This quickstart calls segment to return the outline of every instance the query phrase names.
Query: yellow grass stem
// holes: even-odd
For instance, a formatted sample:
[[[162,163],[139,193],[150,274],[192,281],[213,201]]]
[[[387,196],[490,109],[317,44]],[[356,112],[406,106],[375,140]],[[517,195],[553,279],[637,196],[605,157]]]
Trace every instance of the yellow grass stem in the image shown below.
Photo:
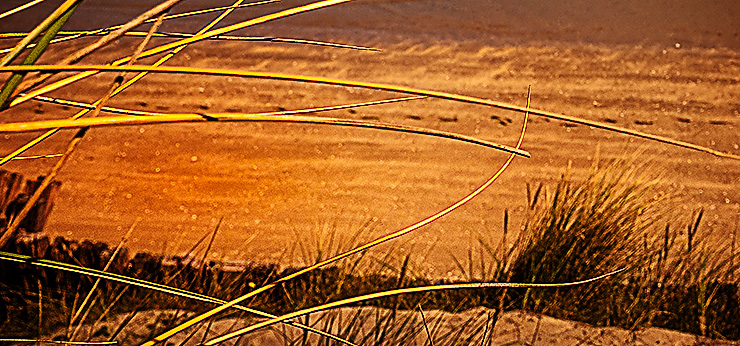
[[[591,283],[609,277],[625,270],[627,268],[623,268],[602,275],[584,280],[564,283],[500,283],[496,282],[492,283],[472,283],[450,284],[405,288],[380,292],[354,297],[333,302],[314,307],[301,310],[286,314],[274,319],[266,320],[210,340],[202,344],[208,346],[218,344],[234,337],[242,335],[258,329],[266,327],[280,322],[284,319],[290,319],[304,315],[352,304],[388,297],[406,294],[419,293],[448,290],[492,288],[560,288],[581,285]]]
[[[10,10],[7,11],[1,14],[0,15],[0,19],[1,19],[19,12],[36,5],[46,0],[34,0],[27,3]]]
[[[50,27],[54,22],[71,8],[80,2],[82,0],[66,0],[51,14],[26,36],[20,41],[16,45],[0,62],[0,66],[5,66],[9,64],[30,44],[40,35]]]
[[[41,36],[38,42],[35,46],[25,57],[21,63],[21,65],[34,65],[47,48],[50,42],[55,36],[58,31],[63,27],[78,7],[79,2],[69,8],[50,25]],[[9,100],[23,80],[27,73],[14,73],[6,82],[0,91],[0,110],[6,107]]]
[[[50,129],[50,130],[11,153],[0,161],[0,167],[14,157],[21,154],[56,133],[59,129]],[[107,98],[115,96],[146,76],[149,72],[140,72],[134,77],[124,83],[107,95]],[[201,34],[206,32],[216,25],[228,15],[234,11],[234,8],[228,8],[216,18],[210,22],[197,33]],[[187,47],[187,45],[177,48],[158,60],[153,66],[159,66],[163,64],[179,52]],[[106,97],[93,103],[91,110],[100,108]],[[88,110],[84,110],[71,117],[71,119],[78,119],[88,113]],[[128,62],[134,61],[142,53],[138,50],[137,53],[128,60]],[[240,5],[245,0],[237,0],[232,7]],[[160,16],[155,22],[160,22],[167,16]],[[151,29],[149,32],[152,33]]]
[[[33,71],[87,71],[85,73],[96,73],[102,71],[144,71],[164,73],[175,73],[222,76],[279,80],[363,88],[399,92],[408,94],[426,96],[488,106],[518,112],[528,112],[532,114],[549,118],[593,127],[684,148],[707,153],[720,157],[740,160],[740,155],[721,152],[713,149],[691,143],[589,120],[547,111],[527,108],[507,103],[450,93],[377,83],[363,82],[328,78],[276,73],[185,67],[148,67],[140,66],[118,67],[106,65],[91,65],[87,66],[79,65],[48,65],[46,66],[20,66],[0,67],[0,72]],[[43,88],[35,91],[35,96],[62,86],[53,85],[48,91]],[[29,98],[30,93],[22,98]]]
[[[116,341],[92,342],[92,341],[81,342],[65,341],[52,340],[36,339],[9,338],[1,338],[0,342],[19,343],[45,343],[49,344],[72,345],[115,345],[119,343]]]
[[[251,26],[286,17],[350,1],[352,0],[325,0],[289,9],[231,25],[226,27],[202,33],[190,38],[187,38],[153,48],[142,53],[140,57],[146,57],[158,54],[196,42],[237,30]],[[89,70],[87,71],[51,84],[29,93],[22,97],[16,97],[10,104],[11,108],[34,97],[70,84],[93,75],[99,72],[95,70]],[[130,60],[130,57],[117,60],[110,65],[117,66],[124,64]]]
[[[230,9],[240,8],[279,2],[282,0],[267,0],[265,1],[261,1],[233,6],[227,6],[204,9],[165,16],[163,20],[168,20],[204,14]],[[61,31],[59,34],[66,37],[59,38],[51,42],[52,43],[60,42],[87,36],[104,35],[111,31],[121,28],[124,25],[118,25],[110,27],[93,30],[81,31]],[[0,39],[13,38],[20,38],[25,37],[29,33],[0,33]],[[156,19],[148,19],[143,23],[152,23],[156,21]],[[5,53],[5,50],[0,50],[0,53]],[[29,47],[33,47],[32,43]]]
[[[243,301],[275,287],[281,283],[289,281],[299,276],[329,264],[361,252],[396,238],[400,237],[420,228],[432,223],[455,210],[477,196],[497,180],[500,175],[505,171],[513,160],[516,155],[510,153],[509,157],[499,170],[484,183],[475,190],[448,207],[424,219],[404,228],[377,239],[355,248],[319,262],[254,290],[254,291],[230,301],[227,303],[195,317],[188,321],[166,332],[141,345],[147,346],[151,346],[168,338],[191,326],[196,324],[230,307]],[[520,149],[526,131],[529,113],[525,112],[522,129],[515,149]]]
[[[170,8],[183,0],[167,0],[126,23],[116,30],[102,37],[95,42],[77,51],[73,54],[59,61],[59,64],[74,64],[84,57],[106,45],[122,36],[126,32],[140,25],[146,20],[163,12],[165,12]],[[50,73],[25,82],[19,89],[22,91],[39,85],[52,76]],[[126,62],[131,61],[132,57],[128,57]]]
[[[55,131],[62,129],[90,127],[125,126],[149,125],[153,124],[205,122],[211,121],[234,122],[246,121],[251,122],[281,122],[356,127],[401,132],[444,138],[465,142],[510,153],[527,158],[532,157],[527,151],[465,135],[444,131],[404,125],[360,120],[309,116],[298,116],[298,114],[306,114],[353,108],[420,99],[425,96],[416,96],[368,102],[288,111],[257,113],[159,113],[126,110],[118,108],[103,108],[118,113],[129,113],[133,115],[98,117],[92,118],[52,120],[22,123],[0,124],[0,133],[7,132],[30,132],[51,129]],[[0,165],[4,164],[8,160],[0,160]],[[93,108],[88,104],[83,104],[87,108]]]
[[[380,52],[382,49],[354,45],[342,44],[334,42],[298,39],[266,36],[243,36],[220,35],[209,38],[208,40],[237,41],[288,43],[322,46],[328,47],[352,49],[356,50]],[[168,38],[186,38],[196,36],[193,34],[170,32],[158,32],[153,34],[153,37]],[[79,32],[61,31],[56,36],[70,36],[79,37],[87,32]],[[144,36],[148,33],[139,31],[129,31],[123,36]],[[15,33],[11,34],[0,34],[0,38],[17,36],[22,37],[26,33]],[[85,36],[92,35],[102,35],[106,32],[99,32],[101,33],[88,34]],[[56,40],[52,40],[51,43],[55,43]],[[0,50],[1,53],[7,50]],[[28,47],[34,46],[33,44]]]
[[[12,160],[28,160],[33,159],[52,158],[59,157],[63,155],[64,154],[50,154],[46,155],[42,155],[26,156],[20,156],[12,158]]]
[[[43,259],[34,258],[29,256],[0,251],[0,259],[42,267],[76,273],[138,287],[169,294],[184,298],[191,299],[214,304],[223,304],[227,302],[220,299],[197,293],[157,283],[108,272],[60,262]],[[354,346],[353,343],[330,334],[304,325],[299,323],[285,320],[283,323],[312,332],[345,344]],[[276,318],[277,316],[254,309],[234,304],[233,308],[267,318]]]

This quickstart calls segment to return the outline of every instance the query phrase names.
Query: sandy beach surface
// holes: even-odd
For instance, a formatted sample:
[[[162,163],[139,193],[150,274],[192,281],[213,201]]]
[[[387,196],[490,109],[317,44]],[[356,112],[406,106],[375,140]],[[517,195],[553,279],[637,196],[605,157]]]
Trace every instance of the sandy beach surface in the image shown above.
[[[239,35],[264,35],[362,45],[382,49],[377,52],[270,42],[203,42],[188,47],[166,65],[278,72],[376,82],[459,93],[524,106],[528,86],[532,86],[532,107],[682,140],[740,155],[740,36],[740,2],[734,1],[440,1],[356,1],[235,32]],[[364,129],[273,123],[202,123],[92,129],[59,176],[62,187],[47,229],[50,234],[117,243],[136,218],[141,219],[128,246],[133,250],[180,253],[223,220],[214,245],[213,258],[302,264],[300,246],[310,246],[333,231],[342,243],[369,221],[371,225],[360,237],[366,240],[405,227],[450,205],[485,181],[508,158],[505,153],[442,139]],[[703,230],[718,247],[735,233],[740,205],[740,162],[582,126],[533,116],[522,146],[533,155],[531,159],[516,158],[506,173],[485,193],[445,218],[376,250],[410,254],[418,272],[438,276],[457,276],[451,256],[465,258],[480,236],[495,242],[501,236],[504,210],[509,210],[511,229],[517,229],[523,220],[527,184],[554,183],[570,164],[574,177],[583,176],[596,161],[628,156],[637,151],[649,170],[662,176],[661,190],[679,196],[669,223],[684,228],[693,210],[705,208]],[[151,75],[108,102],[109,106],[163,112],[256,112],[315,107],[399,97],[391,93],[351,88],[220,77]],[[412,125],[454,132],[514,146],[522,124],[521,114],[478,106],[428,99],[380,106],[330,112],[320,115]],[[90,29],[121,23],[153,6],[151,1],[138,0],[129,2],[86,1],[64,29]],[[4,122],[65,118],[77,112],[72,108],[30,101],[2,113]],[[51,93],[54,97],[93,103],[105,93],[114,76],[106,73]],[[30,10],[0,21],[0,32],[28,31],[60,1],[48,1]],[[83,61],[87,63],[106,63],[131,53],[141,38],[125,38]],[[25,160],[9,163],[3,168],[31,176],[47,174],[54,160]],[[307,2],[285,2],[234,11],[224,25]],[[196,32],[215,14],[164,23],[160,31]],[[62,152],[73,131],[64,131],[26,153],[32,155]],[[88,38],[56,45],[42,59],[46,64],[93,40]],[[0,138],[0,151],[8,154],[38,134],[7,134]],[[173,13],[229,3],[185,0]],[[14,0],[0,3],[2,11],[22,3]],[[152,44],[163,44],[171,39],[155,39]]]
[[[431,342],[436,345],[459,344],[520,346],[531,345],[578,345],[607,346],[634,345],[638,346],[661,345],[687,346],[692,345],[737,345],[737,342],[714,340],[659,328],[649,328],[632,331],[613,327],[597,328],[586,324],[518,311],[510,311],[502,314],[495,324],[490,321],[494,310],[482,308],[471,309],[457,314],[435,310],[424,312],[429,334],[425,331],[419,311],[398,311],[396,317],[397,324],[388,326],[385,322],[392,311],[379,308],[364,307],[360,308],[341,308],[326,312],[315,313],[297,320],[317,329],[343,335],[351,335],[356,343],[364,340],[366,344],[372,344],[379,333],[376,328],[386,328],[385,344],[396,345],[427,345]],[[193,315],[172,310],[142,311],[122,330],[117,339],[123,344],[137,344],[145,341],[147,336],[154,330],[163,330],[167,327],[160,321],[167,320],[185,320]],[[181,345],[197,345],[202,341],[249,326],[249,321],[231,318],[197,324],[170,338],[168,342]],[[275,325],[252,333],[247,337],[231,339],[237,344],[270,346],[292,344],[304,340],[304,333],[299,329],[284,325]],[[82,333],[116,329],[126,316],[121,315],[97,325],[83,328]],[[309,335],[306,341],[310,344],[322,343],[322,338],[316,335]],[[108,341],[104,336],[98,336],[89,341]],[[351,324],[356,315],[363,323]],[[64,330],[57,333],[64,336]]]

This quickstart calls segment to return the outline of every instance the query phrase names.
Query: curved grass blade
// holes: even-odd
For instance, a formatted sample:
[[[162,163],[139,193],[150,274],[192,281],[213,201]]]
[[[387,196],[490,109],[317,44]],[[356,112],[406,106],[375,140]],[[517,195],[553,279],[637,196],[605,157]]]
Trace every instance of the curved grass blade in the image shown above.
[[[269,326],[280,322],[284,319],[290,319],[304,315],[338,307],[376,299],[406,294],[419,293],[448,290],[473,289],[490,288],[560,288],[581,285],[598,281],[626,270],[626,268],[623,268],[595,277],[579,281],[563,283],[500,283],[496,282],[492,283],[470,283],[437,285],[417,287],[405,288],[374,293],[341,300],[306,309],[301,310],[286,314],[277,318],[261,322],[250,326],[210,340],[203,344],[207,346],[214,345],[225,341],[231,338],[245,334],[255,330]]]
[[[282,0],[265,0],[251,3],[205,9],[177,14],[165,16],[163,20],[175,19],[204,14],[225,10],[241,8],[278,2]],[[82,37],[89,36],[104,35],[114,30],[121,28],[124,25],[117,25],[115,26],[89,31],[83,31],[75,32],[63,31],[58,34],[65,36],[54,39],[50,43],[52,44],[71,40]],[[0,39],[7,38],[12,38],[25,37],[28,33],[0,33]],[[152,23],[156,21],[156,19],[149,19],[143,22],[146,23]],[[0,54],[10,51],[12,49],[0,50]],[[32,48],[35,44],[27,45],[27,48]]]
[[[71,272],[143,288],[176,296],[215,304],[223,304],[227,302],[220,299],[197,293],[144,280],[113,273],[92,269],[70,264],[42,259],[33,258],[33,257],[0,251],[0,259],[70,272]],[[348,345],[354,345],[353,343],[330,334],[298,323],[285,320],[286,324],[316,333]],[[276,318],[277,316],[257,310],[238,305],[233,305],[233,308],[254,314],[266,318]]]
[[[193,37],[162,45],[148,50],[142,53],[140,57],[146,57],[162,53],[174,49],[215,36],[274,20],[346,2],[353,0],[325,0],[289,9],[231,25],[223,28],[213,30],[199,34]],[[29,93],[22,97],[17,97],[11,101],[9,107],[13,107],[34,97],[70,84],[98,73],[100,71],[92,70],[87,71],[64,79]],[[114,62],[109,66],[119,66],[130,61],[131,57],[125,57]]]
[[[265,36],[243,36],[217,35],[206,40],[237,41],[264,42],[286,43],[311,45],[367,51],[380,52],[381,49],[369,47],[337,43],[333,42],[310,40],[277,37]],[[168,38],[185,38],[194,37],[195,34],[180,33],[172,32],[157,32],[152,35],[153,37]],[[144,36],[148,33],[139,31],[128,31],[123,36]],[[60,32],[56,36],[77,36],[87,32]],[[20,36],[25,35],[23,32],[16,34],[5,34],[5,37]],[[87,34],[84,36],[101,35],[105,34],[105,32]],[[4,34],[0,34],[0,38],[4,38]],[[0,50],[1,54],[4,50]]]
[[[711,154],[720,157],[740,160],[740,155],[721,152],[713,149],[691,143],[589,120],[542,110],[530,109],[512,104],[445,92],[434,91],[386,84],[354,81],[321,77],[316,77],[276,73],[199,68],[181,67],[145,67],[139,66],[117,67],[106,65],[48,65],[46,66],[20,66],[0,67],[0,72],[31,71],[143,71],[166,73],[175,73],[239,77],[300,82],[353,87],[399,92],[407,94],[418,95],[482,105],[523,113],[528,112],[532,114],[558,120],[579,124],[671,145]]]
[[[82,0],[67,0],[58,7],[58,8],[33,30],[19,42],[16,45],[0,62],[0,66],[6,66],[19,55],[26,47],[51,26],[54,22],[71,8],[76,5]]]
[[[22,339],[0,339],[0,342],[23,343],[46,343],[50,344],[73,345],[115,345],[119,343],[117,341],[97,342],[88,341],[86,342],[64,341],[36,339]]]
[[[143,346],[151,346],[172,336],[187,328],[232,306],[252,297],[275,287],[281,283],[289,281],[299,276],[358,253],[407,234],[413,231],[432,223],[450,213],[474,198],[481,193],[498,179],[508,167],[515,157],[515,154],[510,154],[506,162],[486,182],[470,193],[448,207],[424,219],[404,228],[350,250],[344,252],[300,270],[254,290],[254,291],[230,301],[225,304],[204,313],[172,329],[161,334],[149,341],[143,344]],[[520,148],[525,135],[528,121],[529,113],[527,112],[524,117],[522,129],[516,146],[516,150]]]
[[[12,160],[28,160],[33,159],[52,158],[59,157],[63,155],[64,154],[49,154],[45,155],[41,155],[25,156],[20,156],[12,158]]]
[[[343,126],[365,128],[410,133],[456,140],[495,149],[528,158],[532,156],[526,151],[468,136],[445,131],[395,124],[348,119],[319,117],[297,116],[299,114],[313,113],[406,101],[424,98],[423,96],[418,96],[326,107],[303,109],[299,110],[250,114],[228,113],[157,113],[125,110],[117,108],[106,108],[117,113],[133,113],[133,115],[86,118],[75,120],[70,119],[41,121],[36,122],[0,124],[0,133],[7,132],[28,132],[51,129],[55,130],[74,128],[115,126],[134,126],[152,124],[217,121],[232,122],[242,121],[259,122],[279,122],[313,124]],[[84,105],[92,109],[93,105]],[[0,164],[5,163],[0,159]]]
[[[56,133],[59,129],[52,129],[24,145],[10,154],[0,161],[0,167],[14,157],[19,155]],[[115,96],[146,76],[149,72],[140,72],[135,76],[121,85],[120,85],[107,96],[109,98]],[[216,25],[227,16],[234,11],[233,7],[225,10],[218,16],[201,29],[197,34],[205,33]],[[188,46],[184,45],[177,48],[155,62],[153,66],[159,66],[163,64],[179,52]],[[105,97],[94,103],[93,111],[98,112],[97,108],[105,101]],[[77,119],[88,113],[88,109],[77,113],[70,119]],[[140,50],[135,56],[130,57],[129,63],[141,54]],[[237,6],[245,0],[238,0],[232,5]],[[161,17],[157,19],[154,19],[155,23],[160,22],[165,17]]]
[[[27,3],[10,10],[7,11],[1,14],[0,15],[0,19],[4,18],[19,12],[36,5],[46,0],[34,0]],[[27,35],[28,34],[24,34],[23,36]]]

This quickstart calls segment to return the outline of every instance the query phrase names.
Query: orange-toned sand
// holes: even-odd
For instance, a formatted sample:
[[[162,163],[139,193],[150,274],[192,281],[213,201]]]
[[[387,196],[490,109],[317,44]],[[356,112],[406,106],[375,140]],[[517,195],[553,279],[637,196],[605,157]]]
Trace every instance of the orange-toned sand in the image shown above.
[[[383,49],[377,53],[273,43],[208,42],[191,46],[168,64],[291,73],[387,83],[459,93],[524,105],[528,85],[532,85],[532,107],[675,138],[740,155],[740,102],[740,41],[737,23],[740,7],[736,1],[698,1],[683,5],[668,1],[576,2],[509,1],[359,1],[239,32],[244,35],[272,35],[366,45]],[[58,178],[64,183],[47,229],[50,234],[117,242],[136,218],[142,218],[129,245],[134,250],[182,252],[224,218],[214,245],[215,257],[301,263],[297,243],[315,240],[323,227],[336,228],[345,238],[369,219],[376,219],[373,236],[391,232],[444,208],[485,181],[506,160],[506,154],[446,140],[371,130],[284,124],[211,123],[93,129]],[[453,214],[392,244],[400,254],[412,253],[419,270],[437,275],[455,274],[451,254],[464,259],[480,233],[494,240],[501,236],[503,211],[509,209],[512,230],[522,221],[526,183],[554,182],[570,163],[576,178],[595,162],[638,152],[664,180],[661,188],[682,198],[671,224],[682,228],[695,208],[705,207],[704,229],[716,242],[728,240],[735,230],[740,206],[740,162],[597,130],[534,117],[522,147],[532,153],[532,159],[518,159],[492,188]],[[395,94],[357,89],[213,77],[151,76],[110,101],[109,106],[159,111],[236,112],[270,111],[383,99]],[[436,100],[419,101],[329,113],[325,116],[384,121],[451,131],[513,146],[522,122],[521,114]],[[115,6],[88,1],[66,28],[77,29],[116,24],[151,7],[144,0]],[[59,106],[30,102],[3,112],[3,122],[69,117],[76,111]],[[108,74],[53,93],[56,97],[92,102],[103,95],[113,77]],[[0,21],[0,31],[28,30],[45,10],[44,6]],[[89,63],[104,63],[131,52],[140,39],[128,38],[85,60]],[[46,174],[53,161],[16,161],[3,168],[31,175]],[[61,152],[73,132],[63,132],[28,153],[41,154]],[[285,1],[280,4],[235,12],[229,23],[305,2]],[[163,24],[162,31],[196,32],[208,19],[201,18]],[[1,153],[9,153],[35,135],[6,135],[0,142]],[[56,46],[43,60],[48,62],[89,40]],[[172,12],[213,5],[213,1],[191,1]],[[0,11],[13,6],[14,1],[0,5]]]

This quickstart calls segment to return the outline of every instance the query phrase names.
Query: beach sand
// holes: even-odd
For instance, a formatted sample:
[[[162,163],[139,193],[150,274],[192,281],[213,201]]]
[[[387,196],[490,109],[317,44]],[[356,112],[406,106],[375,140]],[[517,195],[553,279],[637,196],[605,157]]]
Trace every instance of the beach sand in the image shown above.
[[[280,43],[210,42],[191,45],[167,65],[278,72],[378,82],[459,93],[524,106],[528,86],[532,86],[532,107],[682,140],[739,155],[740,73],[739,3],[735,1],[701,1],[677,3],[666,1],[475,1],[356,1],[240,31],[239,35],[267,35],[365,45],[383,50],[374,52]],[[346,238],[369,221],[374,225],[361,237],[368,239],[397,230],[445,208],[483,183],[508,157],[505,153],[441,139],[373,130],[289,124],[245,123],[203,123],[92,129],[60,174],[62,187],[46,231],[51,234],[117,243],[136,218],[142,218],[127,246],[135,251],[180,253],[224,219],[214,245],[214,258],[302,264],[299,246],[308,244],[326,229]],[[526,184],[554,183],[570,165],[574,177],[582,177],[593,164],[639,152],[649,171],[663,176],[662,191],[678,195],[674,217],[663,222],[684,228],[693,210],[705,208],[703,230],[718,247],[736,231],[740,198],[738,162],[591,128],[532,117],[523,145],[533,158],[518,159],[488,191],[445,218],[376,250],[410,254],[418,272],[436,276],[459,276],[451,257],[465,258],[480,236],[495,242],[501,237],[504,210],[510,213],[510,229],[517,230],[525,216]],[[399,94],[350,88],[234,78],[152,75],[108,102],[109,106],[163,112],[251,112],[301,108],[393,98]],[[514,146],[522,124],[521,114],[478,106],[428,99],[380,106],[330,112],[323,116],[380,121],[450,131]],[[64,29],[88,29],[120,23],[152,6],[152,2],[140,0],[113,5],[103,1],[86,1]],[[77,111],[66,107],[30,102],[2,113],[6,122],[69,117]],[[57,97],[92,103],[104,94],[114,76],[109,73],[51,93]],[[0,31],[27,31],[56,4],[50,1],[0,22]],[[88,63],[106,63],[132,52],[140,38],[126,38],[84,60]],[[3,168],[30,176],[47,174],[53,160],[25,160],[9,163]],[[235,11],[226,24],[307,2],[285,1],[278,4]],[[62,152],[73,131],[64,131],[26,153],[30,155]],[[216,15],[163,23],[162,31],[194,32]],[[36,135],[5,135],[0,141],[0,151],[9,153]],[[92,39],[57,45],[41,59],[48,63]],[[186,1],[172,12],[218,5],[213,1]],[[22,2],[6,1],[0,11]]]

